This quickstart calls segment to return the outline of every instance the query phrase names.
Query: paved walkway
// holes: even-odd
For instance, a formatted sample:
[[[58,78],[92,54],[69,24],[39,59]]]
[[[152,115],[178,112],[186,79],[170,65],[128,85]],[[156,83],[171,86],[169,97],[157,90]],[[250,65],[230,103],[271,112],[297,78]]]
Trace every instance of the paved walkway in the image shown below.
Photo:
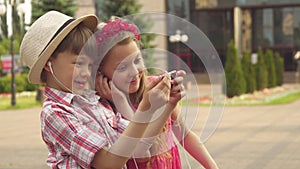
[[[293,103],[285,105],[246,107],[225,107],[219,125],[211,137],[209,137],[205,144],[212,155],[219,165],[221,169],[267,169],[298,169],[300,165],[300,137],[299,133],[300,129],[300,100]],[[6,111],[0,111],[0,169],[46,169],[45,162],[47,151],[45,146],[41,139],[39,117],[40,108],[33,109]],[[187,123],[191,124],[192,129],[200,136],[201,130],[205,123],[205,119],[212,109],[209,107],[183,107],[188,114]],[[202,167],[188,156],[187,157],[192,169],[198,169]],[[200,92],[208,91],[209,86],[203,86],[199,88]],[[184,156],[182,153],[184,168],[188,168]],[[199,112],[196,117],[195,112]]]

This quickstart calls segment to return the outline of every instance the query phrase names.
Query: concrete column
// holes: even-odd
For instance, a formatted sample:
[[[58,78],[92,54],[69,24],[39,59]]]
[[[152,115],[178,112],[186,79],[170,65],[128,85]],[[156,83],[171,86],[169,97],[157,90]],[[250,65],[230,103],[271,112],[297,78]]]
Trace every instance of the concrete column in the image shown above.
[[[241,51],[242,43],[241,45],[242,39],[242,34],[241,27],[242,23],[241,25],[242,17],[242,12],[240,8],[241,7],[235,7],[234,10],[234,42],[238,52],[238,56],[241,57],[242,57]]]

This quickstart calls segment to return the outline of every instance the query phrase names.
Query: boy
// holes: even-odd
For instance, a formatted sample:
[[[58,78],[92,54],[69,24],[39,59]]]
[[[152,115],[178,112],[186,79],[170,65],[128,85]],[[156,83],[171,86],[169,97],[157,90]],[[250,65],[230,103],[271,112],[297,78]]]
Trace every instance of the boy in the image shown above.
[[[88,83],[92,73],[93,59],[92,52],[96,43],[93,37],[93,33],[98,23],[96,16],[92,15],[88,15],[75,19],[56,11],[50,11],[45,14],[35,21],[25,35],[20,50],[23,61],[29,66],[30,70],[28,78],[31,83],[39,84],[45,83],[45,99],[41,115],[41,123],[42,137],[48,148],[49,152],[47,163],[52,168],[123,168],[128,160],[134,152],[136,146],[145,143],[140,141],[149,123],[142,123],[137,120],[133,122],[129,122],[123,119],[119,113],[114,113],[98,104],[98,97],[90,90],[88,90]],[[170,95],[170,78],[167,74],[164,78],[155,81],[146,87],[143,99],[140,107],[135,114],[133,118],[151,119],[156,110],[160,108],[164,104],[154,104],[157,103],[163,103],[167,105],[162,115],[168,117],[176,105],[169,103]],[[126,98],[112,83],[112,88],[119,97],[120,103],[124,105],[123,112],[128,112],[132,111],[126,102]],[[160,124],[162,128],[165,121]],[[156,102],[149,102],[155,100]]]

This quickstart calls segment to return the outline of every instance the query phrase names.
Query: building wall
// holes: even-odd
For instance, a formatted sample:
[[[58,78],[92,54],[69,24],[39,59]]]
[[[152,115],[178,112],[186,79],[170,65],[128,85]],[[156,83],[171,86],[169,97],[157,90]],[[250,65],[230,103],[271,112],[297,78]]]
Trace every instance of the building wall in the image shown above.
[[[76,15],[75,17],[77,18],[84,15],[91,14],[95,14],[95,9],[93,0],[77,0],[78,5],[78,9],[77,10]]]
[[[161,32],[164,34],[162,35],[158,35],[154,41],[153,42],[157,49],[153,56],[156,61],[155,64],[156,62],[157,67],[166,70],[168,69],[168,62],[167,55],[165,51],[167,50],[167,43],[168,37],[164,35],[166,35],[166,25],[165,18],[160,16],[163,16],[161,15],[154,15],[156,14],[151,15],[150,13],[154,13],[156,12],[161,13],[165,13],[166,11],[165,0],[150,0],[152,1],[146,0],[139,0],[139,1],[142,5],[141,13],[145,13],[143,12],[149,13],[150,19],[155,22],[151,30],[150,31],[155,33],[156,32]]]

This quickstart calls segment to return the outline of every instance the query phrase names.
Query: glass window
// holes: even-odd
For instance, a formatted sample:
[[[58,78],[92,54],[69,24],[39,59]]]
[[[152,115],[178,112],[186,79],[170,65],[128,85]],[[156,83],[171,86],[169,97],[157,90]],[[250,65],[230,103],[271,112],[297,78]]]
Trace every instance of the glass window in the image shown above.
[[[294,17],[295,15],[294,20],[294,45],[296,46],[296,50],[300,50],[300,8],[294,8]]]
[[[274,19],[275,24],[274,22],[275,39],[275,45],[293,45],[294,24],[294,15],[292,9],[293,8],[276,8],[278,9],[274,9],[275,18]]]
[[[254,30],[253,28],[254,45],[256,48],[263,45],[264,44],[263,41],[264,41],[263,38],[264,37],[263,34],[263,18],[262,20],[263,11],[262,9],[258,9],[253,11],[254,14],[252,15],[254,16],[253,21],[253,26]]]
[[[236,3],[238,5],[261,5],[268,4],[266,5],[275,4],[282,4],[293,3],[297,3],[300,1],[298,0],[237,0]]]
[[[264,9],[263,12],[263,42],[264,45],[269,46],[274,44],[273,33],[273,10],[271,9]]]
[[[168,7],[167,5],[168,12],[169,14],[173,14],[179,17],[189,20],[190,16],[189,14],[190,12],[189,5],[189,1],[183,0],[168,0],[167,3]]]
[[[268,9],[259,9],[255,10],[255,22],[254,26],[255,36],[254,34],[256,46],[262,46],[285,45],[292,45],[293,43],[294,27],[294,14],[292,8],[275,8],[271,9],[267,8]]]

